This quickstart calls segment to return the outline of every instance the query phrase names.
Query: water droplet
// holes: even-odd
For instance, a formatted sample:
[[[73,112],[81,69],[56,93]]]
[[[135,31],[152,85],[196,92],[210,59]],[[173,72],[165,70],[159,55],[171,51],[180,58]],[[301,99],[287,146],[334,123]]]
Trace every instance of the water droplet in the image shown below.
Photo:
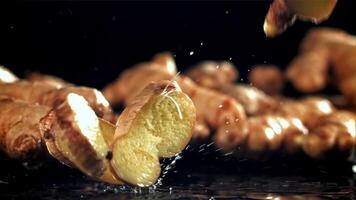
[[[217,106],[219,107],[217,108],[222,108],[224,106],[221,104]]]
[[[194,53],[194,51],[190,51],[189,55],[192,56]]]
[[[203,46],[203,42],[202,43],[201,41],[200,46]]]
[[[356,165],[353,165],[352,168],[353,173],[356,173]]]
[[[226,12],[225,10],[225,14],[229,14],[229,13],[228,9]]]
[[[229,59],[231,62],[232,58],[232,57],[230,57]]]

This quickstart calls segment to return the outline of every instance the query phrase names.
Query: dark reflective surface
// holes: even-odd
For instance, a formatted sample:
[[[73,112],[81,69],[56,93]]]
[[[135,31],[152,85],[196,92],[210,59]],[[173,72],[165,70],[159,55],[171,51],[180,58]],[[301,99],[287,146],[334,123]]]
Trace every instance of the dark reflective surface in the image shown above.
[[[272,199],[276,200],[291,199],[354,199],[356,194],[355,182],[356,178],[351,169],[352,165],[346,162],[314,162],[301,156],[292,160],[287,160],[282,157],[271,158],[266,162],[246,160],[235,161],[230,155],[226,156],[205,149],[201,151],[186,152],[175,164],[164,168],[171,168],[167,171],[162,172],[164,177],[159,184],[150,188],[134,188],[126,186],[115,186],[99,183],[87,178],[76,171],[60,165],[53,160],[39,166],[30,165],[25,166],[6,160],[1,160],[0,187],[0,199]],[[209,156],[202,156],[204,152]],[[172,161],[163,161],[167,164]]]

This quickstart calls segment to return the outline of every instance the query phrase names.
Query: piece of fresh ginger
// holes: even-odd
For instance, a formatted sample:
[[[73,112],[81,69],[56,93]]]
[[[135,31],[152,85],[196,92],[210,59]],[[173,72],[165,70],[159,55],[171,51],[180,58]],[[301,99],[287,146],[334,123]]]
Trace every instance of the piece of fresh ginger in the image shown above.
[[[270,95],[277,95],[280,93],[284,86],[284,75],[283,73],[277,66],[273,65],[255,65],[257,66],[253,66],[249,74],[248,73],[248,78],[251,85],[261,90],[267,94]]]
[[[204,61],[195,66],[190,70],[187,72],[187,76],[189,77],[195,82],[199,85],[205,87],[214,89],[218,89],[222,86],[232,84],[238,79],[239,73],[236,68],[231,62],[225,61],[220,62],[208,61]]]
[[[336,111],[320,119],[317,126],[307,136],[303,144],[303,149],[306,154],[313,158],[320,159],[326,158],[329,154],[333,152],[337,152],[338,156],[350,156],[350,153],[354,150],[356,143],[356,117],[354,113],[347,111]]]
[[[6,83],[0,84],[0,96],[6,96],[10,98],[21,100],[31,104],[38,104],[47,106],[54,107],[63,102],[69,93],[74,93],[78,94],[82,96],[87,100],[98,116],[106,119],[112,121],[113,115],[109,104],[101,92],[93,88],[72,86],[58,88],[54,85],[41,82],[31,82],[22,80],[12,83]]]
[[[44,74],[37,72],[32,72],[28,74],[27,73],[26,80],[33,82],[43,83],[47,85],[52,85],[59,89],[60,88],[68,86],[74,86],[61,78],[50,75]]]
[[[287,70],[287,77],[297,89],[303,92],[314,92],[324,88],[329,78],[328,76],[329,66],[331,66],[337,86],[340,90],[349,100],[354,105],[356,105],[356,74],[356,37],[348,34],[345,32],[337,29],[327,28],[321,28],[317,29],[314,29],[309,32],[303,40],[301,44],[301,54],[293,60]]]
[[[139,64],[123,72],[115,81],[104,88],[103,93],[110,103],[113,104],[120,102],[128,103],[148,84],[152,81],[166,80],[175,80],[186,94],[191,98],[195,105],[199,122],[199,126],[196,130],[204,130],[204,132],[199,132],[198,136],[206,136],[206,124],[213,128],[218,128],[225,129],[222,131],[236,130],[235,126],[240,126],[240,122],[245,119],[245,114],[241,105],[234,99],[217,91],[204,87],[198,85],[187,76],[174,74],[175,70],[168,70],[169,67],[161,62],[156,61],[160,60],[158,55],[152,61]],[[167,63],[174,63],[174,59],[170,56],[170,62],[164,62]],[[229,127],[221,125],[228,123]],[[164,54],[166,60],[168,54]]]
[[[263,27],[265,33],[267,37],[274,37],[279,34],[285,31],[288,27],[292,25],[297,18],[300,19],[310,21],[314,23],[319,23],[329,18],[338,0],[274,0],[270,6],[264,22]]]
[[[21,101],[17,101],[10,99],[4,98],[0,100],[0,149],[7,155],[11,158],[21,160],[30,160],[35,158],[41,153],[42,149],[41,143],[42,141],[41,134],[39,128],[39,121],[50,112],[51,108],[46,106],[34,105],[30,105],[25,102]]]

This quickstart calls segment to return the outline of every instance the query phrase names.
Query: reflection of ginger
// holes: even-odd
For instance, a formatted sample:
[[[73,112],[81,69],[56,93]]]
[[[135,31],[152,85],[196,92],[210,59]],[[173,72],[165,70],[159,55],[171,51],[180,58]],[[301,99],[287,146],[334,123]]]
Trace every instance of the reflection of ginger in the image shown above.
[[[331,14],[338,0],[274,0],[271,5],[266,16],[263,27],[265,34],[269,37],[273,37],[281,33],[287,29],[287,27],[293,24],[296,18],[311,21],[315,23],[319,23],[323,21],[328,18]]]
[[[356,118],[355,114],[350,112],[344,111],[338,111],[331,114],[320,119],[317,125],[305,139],[303,146],[304,151],[310,156],[314,158],[324,158],[332,151],[336,151],[340,154],[344,153],[346,156],[355,146],[356,124]]]
[[[186,94],[191,98],[195,105],[197,112],[197,117],[199,120],[199,125],[205,130],[206,126],[203,124],[208,124],[210,127],[217,128],[226,123],[231,123],[231,126],[227,129],[235,130],[234,126],[239,126],[239,122],[245,120],[245,114],[241,105],[231,97],[210,89],[198,85],[189,78],[182,75],[176,76],[172,73],[176,70],[167,70],[169,69],[166,64],[162,65],[162,62],[156,62],[160,59],[157,55],[153,61],[140,64],[123,72],[116,81],[106,87],[103,91],[104,96],[108,99],[110,103],[114,104],[120,101],[128,102],[140,92],[146,85],[152,81],[156,81],[164,79],[172,79],[176,80]],[[174,63],[173,57],[170,62],[166,63]],[[207,133],[205,132],[199,135],[204,135]],[[201,128],[197,128],[197,130],[201,130]]]
[[[355,105],[356,105],[356,49],[356,37],[350,35],[340,30],[325,28],[319,28],[321,29],[316,29],[309,32],[301,44],[301,55],[295,58],[287,70],[287,74],[288,78],[296,88],[304,92],[314,92],[324,88],[328,79],[328,68],[330,64],[334,73],[337,84],[342,93]]]
[[[276,66],[272,65],[259,65],[253,67],[249,74],[249,81],[251,85],[257,88],[270,95],[278,95],[283,87],[284,82],[284,78],[283,74],[280,69]]]

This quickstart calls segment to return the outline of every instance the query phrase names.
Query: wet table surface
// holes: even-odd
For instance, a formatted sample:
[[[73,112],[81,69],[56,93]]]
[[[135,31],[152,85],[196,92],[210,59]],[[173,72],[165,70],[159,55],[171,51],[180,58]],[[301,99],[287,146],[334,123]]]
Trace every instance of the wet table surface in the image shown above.
[[[291,160],[283,158],[272,158],[267,161],[253,161],[244,159],[236,161],[230,154],[208,153],[201,151],[194,152],[185,152],[180,159],[173,160],[173,164],[167,166],[167,163],[172,163],[172,159],[164,161],[162,178],[157,185],[149,188],[136,188],[125,186],[113,186],[97,182],[82,175],[77,171],[61,165],[54,161],[49,161],[44,164],[36,165],[20,164],[3,158],[0,162],[1,166],[0,179],[0,199],[96,199],[100,200],[123,199],[272,199],[276,200],[289,199],[356,199],[355,176],[352,171],[352,164],[347,162],[335,161],[325,163],[311,161],[302,157]]]

